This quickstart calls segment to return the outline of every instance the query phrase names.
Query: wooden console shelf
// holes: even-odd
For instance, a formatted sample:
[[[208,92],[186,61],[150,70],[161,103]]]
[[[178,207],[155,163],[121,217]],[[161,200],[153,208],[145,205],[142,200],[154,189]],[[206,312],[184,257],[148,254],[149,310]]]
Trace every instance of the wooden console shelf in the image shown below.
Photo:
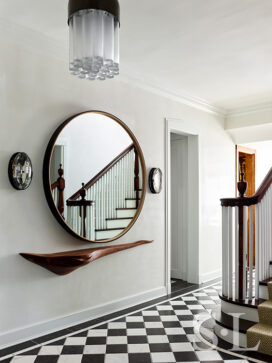
[[[154,241],[146,241],[145,240],[132,243],[111,246],[101,247],[57,253],[49,254],[40,254],[20,253],[20,255],[29,261],[33,263],[37,264],[58,275],[65,275],[70,273],[79,268],[107,255],[149,243],[151,243]]]

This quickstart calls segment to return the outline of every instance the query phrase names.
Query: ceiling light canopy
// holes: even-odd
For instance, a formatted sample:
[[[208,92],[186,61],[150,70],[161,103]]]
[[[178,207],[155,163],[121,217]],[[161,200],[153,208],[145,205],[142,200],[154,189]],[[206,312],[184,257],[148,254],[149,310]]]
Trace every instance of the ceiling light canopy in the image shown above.
[[[70,34],[70,72],[80,78],[92,80],[98,79],[103,81],[107,78],[112,78],[119,74],[119,38],[120,16],[120,8],[118,0],[69,0],[68,11],[68,22]]]

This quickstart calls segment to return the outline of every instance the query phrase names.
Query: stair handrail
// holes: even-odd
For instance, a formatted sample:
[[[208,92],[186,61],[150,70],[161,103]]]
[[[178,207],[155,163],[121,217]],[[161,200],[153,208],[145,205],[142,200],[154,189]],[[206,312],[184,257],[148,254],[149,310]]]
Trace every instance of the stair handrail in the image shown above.
[[[126,155],[132,150],[136,150],[135,146],[133,143],[130,145],[118,155],[108,164],[97,174],[88,182],[84,186],[87,191],[91,186],[92,186],[102,177],[116,164]],[[69,199],[70,201],[78,199],[80,196],[81,187],[79,190],[72,195]]]
[[[233,207],[237,206],[238,207],[255,205],[259,203],[263,198],[272,183],[272,166],[261,184],[258,189],[253,196],[247,197],[230,198],[226,198],[220,199],[221,203],[221,206],[228,207]]]
[[[65,180],[63,177],[64,173],[64,169],[62,168],[62,164],[60,164],[60,166],[58,170],[59,177],[58,177],[57,181],[51,184],[51,191],[58,189],[59,195],[58,193],[58,197],[57,206],[58,210],[64,220],[64,214],[63,216],[64,210],[64,194],[65,184]]]

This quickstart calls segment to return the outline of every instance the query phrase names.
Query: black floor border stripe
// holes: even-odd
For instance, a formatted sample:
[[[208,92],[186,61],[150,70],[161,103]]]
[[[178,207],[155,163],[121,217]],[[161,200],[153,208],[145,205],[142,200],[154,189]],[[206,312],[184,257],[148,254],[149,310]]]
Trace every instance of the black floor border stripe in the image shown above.
[[[17,353],[23,350],[30,350],[36,346],[64,336],[69,335],[73,333],[75,334],[79,331],[90,328],[95,325],[102,324],[107,321],[132,313],[135,311],[144,309],[152,305],[158,304],[166,300],[174,298],[181,295],[186,294],[205,287],[213,285],[221,281],[221,278],[217,278],[202,284],[195,284],[192,286],[186,287],[173,293],[154,299],[148,301],[110,314],[105,315],[101,317],[90,320],[83,323],[77,324],[68,328],[64,329],[39,337],[11,346],[4,348],[0,350],[0,361],[12,355],[14,356]]]

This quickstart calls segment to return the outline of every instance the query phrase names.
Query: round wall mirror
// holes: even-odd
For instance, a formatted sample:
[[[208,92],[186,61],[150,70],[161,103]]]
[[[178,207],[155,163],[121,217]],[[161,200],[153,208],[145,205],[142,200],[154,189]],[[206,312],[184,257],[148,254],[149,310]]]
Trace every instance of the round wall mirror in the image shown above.
[[[47,200],[51,210],[61,225],[70,233],[76,237],[91,242],[110,242],[122,236],[133,226],[139,215],[143,205],[146,189],[146,171],[144,159],[140,146],[132,132],[123,122],[113,115],[99,111],[89,111],[71,117],[58,127],[54,133],[48,145],[45,155],[43,171],[44,188]]]

